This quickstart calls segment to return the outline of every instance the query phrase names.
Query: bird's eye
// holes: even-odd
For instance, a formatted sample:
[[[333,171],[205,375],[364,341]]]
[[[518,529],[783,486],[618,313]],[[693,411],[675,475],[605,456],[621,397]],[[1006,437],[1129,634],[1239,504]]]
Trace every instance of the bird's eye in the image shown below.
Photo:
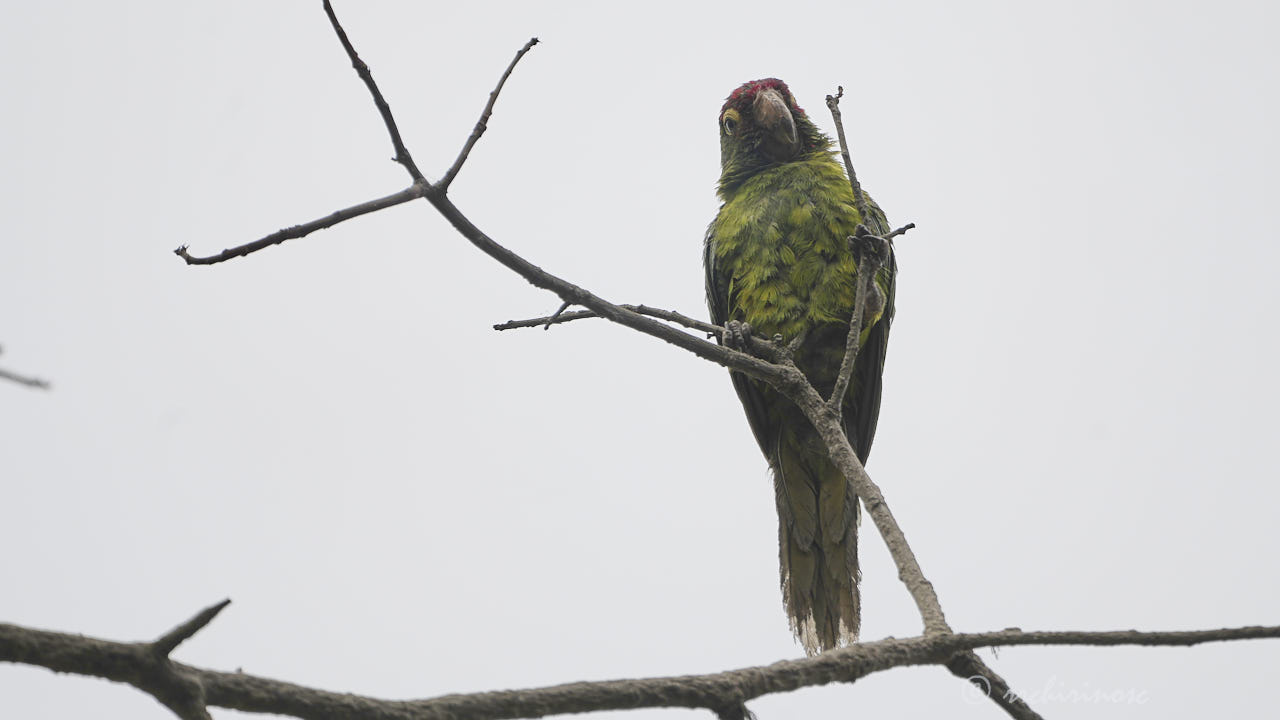
[[[725,134],[730,136],[734,135],[738,125],[739,119],[739,115],[736,110],[731,109],[726,111],[722,117],[722,124]]]

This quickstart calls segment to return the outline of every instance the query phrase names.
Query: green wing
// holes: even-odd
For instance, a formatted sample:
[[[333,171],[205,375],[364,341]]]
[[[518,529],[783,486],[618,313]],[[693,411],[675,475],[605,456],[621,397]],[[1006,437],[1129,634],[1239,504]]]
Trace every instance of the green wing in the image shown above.
[[[885,362],[889,333],[895,309],[894,302],[896,278],[896,260],[890,246],[890,253],[884,268],[880,269],[878,280],[882,280],[885,296],[885,305],[882,316],[873,327],[864,345],[860,348],[851,384],[853,388],[846,403],[845,416],[846,435],[862,463],[866,464],[876,432],[882,393],[882,375]]]
[[[755,382],[740,372],[731,371],[731,380],[746,414],[751,430],[766,458],[773,458],[779,430],[776,422],[770,422],[763,396]],[[704,242],[704,266],[707,301],[712,324],[722,326],[731,319],[728,315],[728,305],[730,278],[718,269],[713,249],[714,242],[714,223],[708,229]]]

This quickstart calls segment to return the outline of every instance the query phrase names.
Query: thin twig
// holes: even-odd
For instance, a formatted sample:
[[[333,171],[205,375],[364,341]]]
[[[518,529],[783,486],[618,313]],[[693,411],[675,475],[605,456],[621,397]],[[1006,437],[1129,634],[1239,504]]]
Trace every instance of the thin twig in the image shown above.
[[[447,190],[469,156],[470,152],[487,128],[487,124],[501,90],[517,64],[530,49],[539,42],[538,37],[533,37],[518,51],[506,69],[495,88],[490,92],[488,101],[479,119],[455,161],[437,185],[443,192]]]
[[[924,575],[905,537],[885,502],[882,493],[868,475],[850,446],[844,431],[840,410],[844,390],[847,386],[858,351],[866,293],[875,275],[867,261],[865,249],[872,236],[866,225],[860,224],[855,233],[861,243],[857,292],[853,317],[840,372],[832,397],[823,408],[805,406],[813,400],[793,398],[825,439],[833,461],[842,472],[853,481],[858,495],[885,541],[898,567],[899,577],[908,588],[921,614],[926,634],[949,633],[950,629],[932,585]],[[844,89],[840,86],[835,96],[827,95],[826,101],[835,122],[839,145],[861,220],[865,224],[869,218],[865,195],[862,191],[852,164],[843,127],[839,104]],[[890,234],[895,237],[914,225],[908,225]]]
[[[871,479],[853,451],[839,417],[811,385],[807,383],[797,388],[778,388],[799,406],[806,417],[816,428],[823,440],[833,463],[844,476],[850,479],[859,498],[881,535],[898,569],[898,575],[915,601],[923,621],[926,634],[947,634],[950,630],[932,584],[928,581],[900,527],[890,511],[879,488]]]
[[[856,246],[858,255],[854,308],[846,341],[846,348],[836,380],[827,403],[838,416],[842,417],[844,397],[851,380],[860,347],[866,304],[866,299],[873,281],[882,264],[882,259],[879,251],[868,251],[869,232],[865,225],[859,224],[856,229],[855,234],[847,239],[851,246]]]
[[[837,414],[842,414],[844,395],[851,380],[860,347],[866,308],[866,299],[876,276],[887,258],[891,240],[915,227],[914,223],[909,223],[878,239],[862,224],[857,225],[855,235],[848,238],[849,243],[857,247],[858,256],[854,309],[846,342],[846,349],[836,381],[827,402]],[[876,249],[868,252],[871,243],[875,243]]]
[[[549,330],[551,325],[557,322],[560,317],[570,305],[569,301],[565,301],[560,306],[547,320],[543,327],[544,330]]]
[[[848,148],[842,123],[842,117],[839,107],[839,102],[843,95],[843,86],[838,86],[837,95],[826,95],[826,103],[835,121],[838,139],[844,164],[854,193],[855,206],[862,222],[869,222],[868,207],[865,196],[856,175]]]
[[[323,0],[324,9],[340,41],[351,61],[354,68],[369,90],[382,117],[391,138],[396,155],[393,159],[404,166],[415,183],[426,183],[425,179],[413,160],[402,139],[389,105],[372,77],[370,69],[359,56],[338,20],[329,0]]]
[[[537,287],[555,293],[562,301],[587,308],[601,317],[665,341],[689,351],[698,356],[778,386],[790,386],[806,382],[799,370],[779,366],[749,354],[707,341],[603,299],[587,290],[542,269],[493,240],[472,223],[444,193],[433,193],[425,197],[460,234],[480,250]],[[751,346],[753,351],[764,350],[772,346],[764,342]]]
[[[618,306],[639,314],[675,322],[689,328],[718,336],[723,334],[724,328],[672,311],[654,308],[644,305],[622,304]],[[587,310],[572,312],[558,313],[551,316],[506,322],[494,325],[492,329],[500,331],[514,329],[527,328],[566,323],[575,320],[601,317],[597,312]]]
[[[903,235],[908,231],[916,227],[915,223],[910,223],[898,228],[883,236],[886,241],[890,241],[899,236]]]
[[[396,160],[404,165],[414,179],[414,184],[399,192],[337,211],[323,218],[281,230],[251,243],[224,250],[216,255],[201,257],[191,255],[186,245],[177,248],[174,253],[191,265],[209,265],[248,255],[290,239],[300,238],[317,230],[327,228],[358,216],[438,193],[442,194],[467,158],[472,148],[483,133],[499,93],[517,63],[538,41],[534,37],[518,52],[501,77],[475,127],[454,164],[441,182],[433,186],[422,176],[402,140],[394,117],[367,65],[362,61],[338,20],[329,0],[325,0],[324,8],[337,35],[358,74],[369,90],[382,116],[397,153]]]
[[[283,229],[250,243],[224,250],[216,255],[201,257],[192,256],[185,244],[173,251],[190,265],[210,265],[245,256],[271,246],[279,244],[287,240],[301,238],[315,231],[328,228],[350,219],[410,201],[422,197],[426,191],[422,184],[414,184],[408,188],[384,197],[372,200],[334,212],[324,217],[309,222]]]
[[[12,381],[30,387],[41,389],[51,389],[51,384],[47,381],[39,378],[21,375],[0,368],[0,379]]]

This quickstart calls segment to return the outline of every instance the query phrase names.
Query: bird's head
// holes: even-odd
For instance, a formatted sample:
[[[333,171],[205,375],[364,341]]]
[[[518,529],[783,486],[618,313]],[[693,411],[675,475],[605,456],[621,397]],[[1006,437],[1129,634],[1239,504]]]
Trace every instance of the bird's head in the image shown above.
[[[830,148],[830,140],[820,132],[799,106],[785,83],[774,77],[745,83],[732,92],[722,107],[719,119],[722,171],[719,188],[722,195],[731,191],[752,175],[770,166],[804,158],[815,152],[827,152]]]

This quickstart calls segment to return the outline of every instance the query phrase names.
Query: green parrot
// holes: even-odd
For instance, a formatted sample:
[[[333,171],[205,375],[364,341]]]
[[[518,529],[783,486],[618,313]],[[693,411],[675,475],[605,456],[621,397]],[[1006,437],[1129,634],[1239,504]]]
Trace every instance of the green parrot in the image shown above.
[[[860,217],[849,181],[830,141],[804,113],[783,81],[770,78],[746,83],[729,95],[720,112],[721,174],[717,189],[723,204],[707,232],[704,251],[708,303],[713,323],[727,326],[725,342],[731,344],[744,332],[801,341],[793,360],[824,398],[831,394],[845,350],[854,304],[858,259],[846,240],[860,223],[881,237],[890,231],[884,213],[867,197],[868,217]],[[782,594],[792,629],[810,655],[857,640],[860,620],[857,549],[858,500],[851,483],[836,470],[814,428],[791,401],[764,384],[733,371],[731,378],[755,437],[772,470],[778,511]],[[865,464],[875,433],[880,404],[882,371],[894,305],[895,261],[891,251],[868,293],[860,349],[843,406],[844,428],[854,451]]]

